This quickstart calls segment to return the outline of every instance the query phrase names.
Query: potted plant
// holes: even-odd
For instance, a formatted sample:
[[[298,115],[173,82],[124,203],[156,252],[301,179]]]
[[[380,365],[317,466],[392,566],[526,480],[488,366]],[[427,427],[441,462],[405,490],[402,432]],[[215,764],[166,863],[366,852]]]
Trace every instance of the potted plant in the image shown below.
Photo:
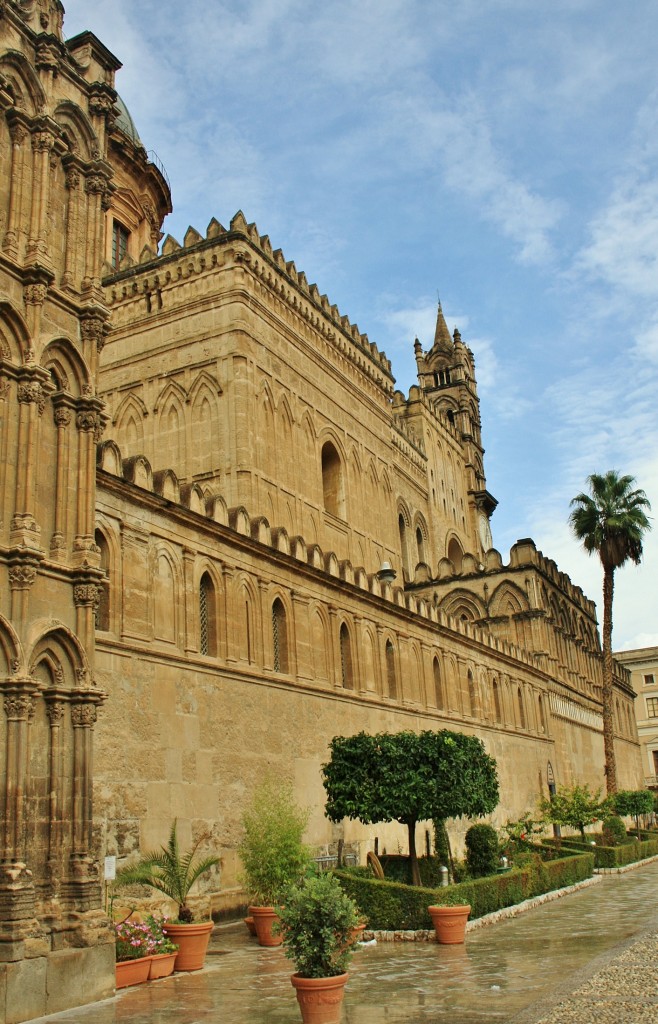
[[[125,866],[117,872],[115,885],[145,884],[164,894],[178,905],[178,917],[176,921],[167,921],[163,926],[164,933],[178,948],[174,969],[181,971],[197,970],[203,966],[210,935],[213,927],[212,920],[194,922],[194,914],[186,902],[190,891],[196,880],[220,862],[220,858],[212,855],[195,859],[196,852],[206,836],[200,836],[189,851],[181,854],[177,837],[177,821],[173,820],[168,843],[159,850],[144,855],[134,864]]]
[[[437,942],[444,944],[456,944],[464,942],[467,921],[471,910],[471,905],[460,903],[458,896],[442,892],[441,897],[443,901],[441,905],[430,905],[428,909],[436,932]]]
[[[249,896],[249,916],[253,918],[259,944],[266,946],[278,945],[282,941],[281,934],[273,930],[279,909],[288,888],[303,877],[311,863],[310,852],[302,841],[308,818],[308,812],[298,807],[294,800],[291,786],[270,779],[263,782],[255,792],[252,802],[243,815],[243,836],[238,848],[243,866],[242,878]]]
[[[148,980],[154,941],[149,925],[130,916],[114,924],[115,938],[115,952],[116,960],[115,969],[116,985],[117,989],[130,986],[144,982]]]
[[[347,969],[356,940],[355,931],[359,923],[359,914],[356,905],[343,891],[337,879],[328,872],[308,877],[300,884],[288,890],[284,906],[280,910],[280,929],[286,956],[294,962],[296,970],[291,979],[301,1011],[303,1021],[309,1024],[339,1024],[345,984],[348,979]]]
[[[164,930],[167,924],[167,919],[159,919],[150,915],[146,918],[153,940],[153,947],[149,975],[149,980],[161,979],[172,974],[174,970],[176,957],[179,948],[177,944],[172,942]]]

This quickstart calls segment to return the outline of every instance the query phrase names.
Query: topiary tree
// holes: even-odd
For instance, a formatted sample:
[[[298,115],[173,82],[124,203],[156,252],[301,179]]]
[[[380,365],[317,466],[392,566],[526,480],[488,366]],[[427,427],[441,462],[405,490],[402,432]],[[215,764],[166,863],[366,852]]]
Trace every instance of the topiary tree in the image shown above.
[[[467,831],[465,836],[466,854],[466,860],[470,874],[474,877],[482,877],[496,873],[499,865],[499,845],[497,832],[491,825],[484,823],[472,825]]]
[[[624,816],[633,816],[635,820],[637,835],[639,839],[640,833],[639,815],[644,814],[648,814],[653,811],[654,803],[654,796],[649,790],[643,789],[633,791],[623,790],[616,793],[613,798],[613,805],[617,814]]]
[[[585,827],[599,820],[605,815],[608,805],[601,797],[600,789],[593,794],[587,785],[581,786],[575,784],[572,788],[560,786],[550,799],[541,799],[540,808],[546,820],[562,826],[567,826],[579,829],[582,839],[585,840]]]
[[[615,814],[611,814],[606,816],[603,820],[602,825],[602,833],[604,844],[609,846],[613,846],[623,844],[627,839],[626,829],[621,817]]]
[[[330,821],[339,822],[345,817],[371,823],[397,820],[408,827],[412,884],[421,885],[415,841],[415,829],[419,821],[462,816],[477,817],[494,811],[499,799],[496,761],[486,753],[480,739],[448,730],[369,735],[363,732],[350,737],[335,737],[330,744],[331,758],[322,768],[324,786],[327,794],[326,813]]]

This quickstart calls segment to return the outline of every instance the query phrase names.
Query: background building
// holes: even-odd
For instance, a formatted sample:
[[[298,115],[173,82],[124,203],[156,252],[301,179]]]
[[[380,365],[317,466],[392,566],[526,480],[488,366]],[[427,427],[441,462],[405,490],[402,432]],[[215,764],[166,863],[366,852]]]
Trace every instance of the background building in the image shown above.
[[[614,657],[631,673],[631,684],[636,694],[635,709],[638,735],[641,746],[641,754],[645,786],[658,790],[658,646],[640,649],[617,652]]]
[[[450,335],[439,307],[434,338],[412,343],[419,381],[407,397],[397,390],[387,356],[241,214],[158,245],[171,201],[166,175],[146,149],[113,86],[120,63],[90,31],[64,42],[59,0],[9,1],[2,6],[0,27],[0,685],[4,699],[0,755],[4,766],[0,908],[0,1004],[5,1020],[18,1021],[108,994],[112,990],[114,950],[101,899],[103,856],[123,857],[163,841],[175,816],[183,842],[204,832],[222,855],[222,879],[210,877],[204,899],[215,913],[241,903],[236,851],[241,811],[259,779],[268,772],[293,781],[299,801],[312,808],[308,839],[323,853],[341,838],[363,858],[378,837],[381,849],[405,840],[395,826],[332,825],[324,819],[320,769],[334,734],[453,727],[480,736],[500,767],[502,821],[531,809],[550,782],[602,784],[601,661],[594,604],[528,538],[516,542],[506,562],[491,542],[490,519],[497,502],[487,489],[474,361],[458,332]],[[642,778],[629,672],[618,666],[616,740],[620,786],[634,789]]]

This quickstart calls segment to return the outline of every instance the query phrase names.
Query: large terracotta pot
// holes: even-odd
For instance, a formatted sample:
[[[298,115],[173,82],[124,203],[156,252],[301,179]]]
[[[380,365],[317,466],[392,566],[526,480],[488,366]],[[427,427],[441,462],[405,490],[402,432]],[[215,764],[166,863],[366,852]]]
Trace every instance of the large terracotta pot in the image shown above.
[[[291,978],[292,985],[296,990],[296,994],[304,1024],[339,1024],[340,1021],[344,989],[349,977],[347,972],[336,976],[312,979],[301,977],[297,974],[293,974]]]
[[[152,954],[148,980],[154,980],[170,976],[173,973],[177,952]]]
[[[165,923],[162,931],[179,947],[175,962],[175,971],[191,971],[201,969],[204,964],[211,931],[215,923],[211,920],[202,922],[186,924]]]
[[[438,942],[444,944],[456,944],[465,942],[466,925],[471,909],[470,905],[461,905],[459,906],[430,906],[428,909],[432,919]]]
[[[274,923],[279,921],[278,915],[273,907],[249,906],[249,914],[253,919],[254,924],[258,941],[261,946],[279,946],[282,942],[282,934],[273,934],[273,927]]]
[[[115,965],[115,972],[116,988],[118,989],[142,983],[148,981],[151,961],[151,957],[147,956],[131,960],[117,962]]]

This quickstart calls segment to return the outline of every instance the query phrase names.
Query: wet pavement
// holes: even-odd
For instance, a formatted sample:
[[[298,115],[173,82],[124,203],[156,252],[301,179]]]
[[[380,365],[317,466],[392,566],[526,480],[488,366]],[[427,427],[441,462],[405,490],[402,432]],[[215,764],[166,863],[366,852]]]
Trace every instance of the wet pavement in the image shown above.
[[[608,1024],[641,1024],[658,1021],[658,861],[620,875],[607,875],[595,885],[507,920],[469,932],[464,946],[440,946],[435,943],[381,943],[359,947],[353,959],[343,1007],[342,1024],[485,1024],[496,1021],[505,1024]],[[296,1024],[300,1017],[290,979],[292,968],[280,948],[259,948],[241,923],[215,928],[206,969],[120,991],[114,999],[40,1019],[52,1024]]]

